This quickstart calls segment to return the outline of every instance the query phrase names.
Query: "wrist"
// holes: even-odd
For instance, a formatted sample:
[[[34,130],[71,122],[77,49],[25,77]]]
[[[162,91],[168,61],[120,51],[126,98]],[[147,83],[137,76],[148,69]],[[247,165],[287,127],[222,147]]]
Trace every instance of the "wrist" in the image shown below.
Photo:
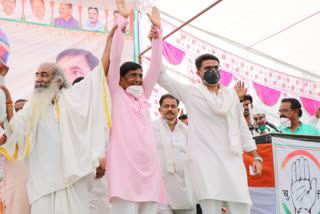
[[[261,164],[263,161],[262,157],[258,156],[256,157],[255,158],[254,156],[253,161],[259,161]]]
[[[6,103],[7,106],[13,105],[13,101],[11,100],[7,100]]]

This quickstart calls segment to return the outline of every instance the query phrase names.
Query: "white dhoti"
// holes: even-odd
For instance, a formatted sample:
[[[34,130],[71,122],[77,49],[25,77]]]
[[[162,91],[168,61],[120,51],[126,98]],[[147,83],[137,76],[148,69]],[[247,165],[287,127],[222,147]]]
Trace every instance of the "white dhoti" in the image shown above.
[[[169,205],[158,205],[158,207],[157,214],[195,214],[197,213],[196,206],[192,207],[194,208],[188,209],[174,209],[176,210],[171,209]]]
[[[68,187],[46,195],[40,198],[32,203],[31,214],[89,214],[88,197],[88,192],[87,179],[83,178],[77,182],[72,185]]]
[[[228,202],[224,202],[217,200],[199,200],[201,207],[204,214],[218,214],[222,213],[222,205],[224,204],[227,206],[228,210],[228,214],[250,214],[250,206],[248,203]]]
[[[89,200],[90,214],[111,214],[111,203],[109,202],[108,191],[107,178],[105,174],[102,178],[90,178],[89,183],[88,181]]]
[[[134,202],[128,201],[118,198],[113,198],[112,203],[112,214],[156,214],[158,205],[156,202]]]

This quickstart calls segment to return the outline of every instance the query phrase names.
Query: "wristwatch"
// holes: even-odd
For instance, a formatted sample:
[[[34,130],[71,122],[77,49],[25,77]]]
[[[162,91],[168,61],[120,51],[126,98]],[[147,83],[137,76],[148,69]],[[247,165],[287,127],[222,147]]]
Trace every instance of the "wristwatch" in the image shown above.
[[[262,164],[263,160],[262,157],[254,157],[253,160],[257,160],[261,162]]]

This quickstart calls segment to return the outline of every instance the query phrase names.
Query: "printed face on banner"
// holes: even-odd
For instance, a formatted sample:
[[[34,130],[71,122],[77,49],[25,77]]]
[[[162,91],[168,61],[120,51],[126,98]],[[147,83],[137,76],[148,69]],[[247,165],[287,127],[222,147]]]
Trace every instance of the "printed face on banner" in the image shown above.
[[[72,5],[73,4],[68,4],[60,3],[58,7],[58,12],[59,16],[58,17],[54,19],[54,26],[59,27],[77,29],[79,29],[79,23],[77,19],[78,15],[78,13],[76,13],[77,9],[77,7]],[[55,8],[55,17],[57,13],[56,9]]]
[[[84,77],[95,67],[99,64],[99,62],[98,58],[88,51],[83,49],[68,49],[63,51],[57,56],[56,62],[64,69],[64,71],[68,78],[68,80],[71,84],[76,78],[80,77]]]
[[[320,211],[320,162],[319,164],[320,156],[320,148],[304,148],[292,146],[275,146],[276,162],[276,181],[278,186],[277,195],[277,213],[281,214],[312,213],[318,214]],[[304,141],[299,144],[303,145]]]
[[[0,0],[0,19],[10,20],[21,21],[22,17],[22,5],[20,0]]]
[[[52,17],[50,3],[43,0],[29,0],[31,1],[26,1],[25,12],[25,22],[27,23],[31,23],[45,25],[50,26],[51,24],[51,19]]]
[[[82,24],[82,29],[89,31],[94,31],[105,32],[106,20],[105,10],[99,10],[98,8],[92,7],[88,7],[90,8],[83,8],[82,19],[86,21],[83,23]]]

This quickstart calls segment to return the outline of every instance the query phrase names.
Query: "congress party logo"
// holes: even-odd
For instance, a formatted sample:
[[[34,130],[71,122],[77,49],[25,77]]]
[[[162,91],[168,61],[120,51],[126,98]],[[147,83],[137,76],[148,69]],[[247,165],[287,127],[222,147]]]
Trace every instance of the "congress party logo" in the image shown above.
[[[315,203],[319,203],[320,191],[319,185],[317,188],[317,181],[320,180],[319,177],[320,166],[319,162],[313,155],[306,151],[301,150],[297,150],[287,155],[283,161],[280,167],[280,172],[285,169],[289,167],[291,172],[290,179],[291,184],[289,189],[282,189],[282,196],[285,200],[281,200],[281,204],[286,214],[309,213],[320,214],[320,210],[314,210]],[[293,206],[288,206],[291,202]],[[288,178],[286,182],[289,182]],[[313,164],[315,164],[315,168]]]

